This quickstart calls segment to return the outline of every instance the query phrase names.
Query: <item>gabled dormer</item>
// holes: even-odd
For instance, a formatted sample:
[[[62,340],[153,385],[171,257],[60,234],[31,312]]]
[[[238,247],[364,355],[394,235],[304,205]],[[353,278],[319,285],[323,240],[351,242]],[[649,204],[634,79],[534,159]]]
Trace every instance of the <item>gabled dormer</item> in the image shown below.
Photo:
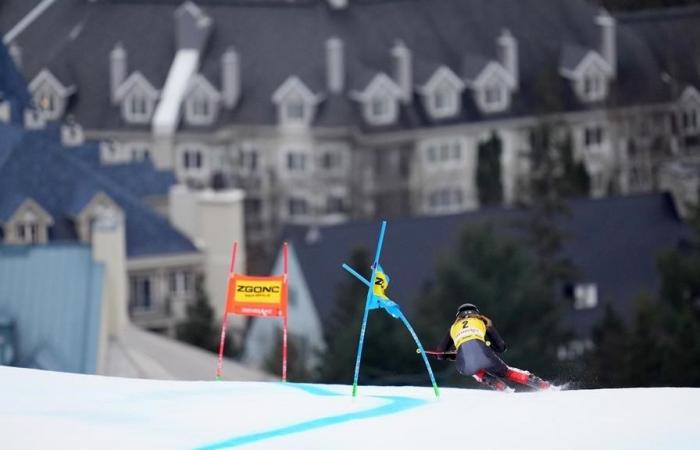
[[[686,135],[700,133],[700,93],[694,86],[688,86],[681,95],[678,108],[678,121],[682,133]]]
[[[39,205],[39,203],[30,198],[24,198],[9,216],[6,220],[0,219],[4,232],[4,239],[7,244],[35,244],[46,243],[48,240],[48,228],[55,222],[49,212]]]
[[[316,94],[310,89],[296,76],[291,76],[272,94],[272,102],[277,106],[278,114],[278,125],[285,127],[309,127],[314,118],[317,104],[322,100],[321,94]]]
[[[418,86],[418,92],[422,95],[424,107],[432,119],[437,119],[449,118],[458,114],[461,109],[461,94],[465,87],[464,83],[449,67],[442,65],[437,68],[427,80],[423,84]]]
[[[56,120],[61,118],[65,111],[68,99],[76,90],[74,86],[66,86],[47,69],[42,69],[29,84],[29,89],[32,95],[34,103],[37,108],[47,120]]]
[[[190,81],[188,90],[185,97],[184,108],[184,114],[186,122],[192,125],[204,126],[211,125],[216,119],[220,105],[221,99],[221,95],[215,87],[201,74],[196,74]]]
[[[71,208],[75,215],[74,217],[77,235],[81,242],[90,242],[94,225],[99,219],[118,216],[122,214],[122,210],[117,203],[112,200],[108,195],[100,191],[88,197],[86,202],[78,196],[74,201],[76,202]]]
[[[134,124],[148,124],[152,117],[159,94],[158,90],[138,71],[132,73],[117,89],[115,93],[116,102],[121,105],[122,117],[127,123]]]
[[[371,80],[362,91],[352,91],[351,98],[361,103],[362,107],[363,116],[368,124],[377,126],[393,124],[397,121],[399,110],[399,102],[402,98],[403,92],[397,84],[387,75],[383,73],[377,73]]]
[[[480,111],[487,114],[502,112],[509,108],[511,101],[511,95],[516,87],[516,81],[510,72],[499,62],[482,58],[474,55],[468,55],[464,58],[463,65],[463,71],[465,78],[466,87],[472,91],[474,100]]]
[[[561,75],[571,81],[573,89],[580,101],[588,103],[598,102],[606,99],[608,94],[609,84],[613,74],[611,67],[601,54],[594,50],[572,45],[565,45],[562,51],[559,70]]]

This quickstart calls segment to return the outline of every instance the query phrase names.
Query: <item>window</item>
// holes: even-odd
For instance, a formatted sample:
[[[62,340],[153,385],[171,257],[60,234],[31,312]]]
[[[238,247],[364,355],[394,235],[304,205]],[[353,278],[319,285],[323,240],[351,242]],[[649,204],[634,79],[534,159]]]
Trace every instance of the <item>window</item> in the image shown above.
[[[307,203],[305,199],[297,198],[290,198],[288,201],[288,212],[291,217],[297,216],[302,216],[307,214]]]
[[[388,108],[386,99],[381,97],[374,97],[371,102],[371,114],[376,117],[380,117],[386,115]]]
[[[188,294],[192,292],[193,288],[193,275],[190,271],[181,270],[179,271],[174,271],[170,272],[168,278],[169,292],[172,294]]]
[[[456,95],[454,91],[448,88],[442,86],[435,90],[432,96],[432,114],[436,117],[444,117],[454,115],[458,107],[456,99]]]
[[[343,155],[341,151],[337,150],[324,150],[320,158],[320,167],[325,170],[336,170],[342,168],[343,164]]]
[[[606,86],[604,77],[599,73],[590,73],[583,76],[581,91],[584,100],[593,101],[602,100],[606,94]]]
[[[492,105],[497,105],[501,103],[502,99],[502,89],[497,86],[490,86],[485,89],[485,99],[487,104]]]
[[[460,161],[462,157],[462,141],[459,139],[433,141],[426,146],[426,153],[427,161],[431,163],[449,164],[450,165],[457,161]]]
[[[205,118],[209,116],[210,112],[210,107],[208,99],[205,97],[201,96],[194,99],[192,105],[192,111],[194,116],[204,117]]]
[[[241,167],[246,170],[252,172],[256,171],[258,168],[258,152],[254,149],[244,149],[241,153]]]
[[[448,209],[461,206],[462,202],[462,194],[461,190],[453,189],[440,189],[431,193],[428,198],[429,206],[433,209]]]
[[[367,120],[374,125],[385,125],[394,121],[396,113],[396,108],[395,101],[386,95],[375,95],[369,99],[365,107]]]
[[[201,150],[185,150],[182,155],[183,155],[183,167],[188,170],[195,169],[201,169],[203,156]]]
[[[291,100],[286,103],[285,108],[286,118],[291,121],[303,121],[305,117],[305,106],[302,100]]]
[[[35,222],[21,222],[16,225],[16,234],[19,242],[27,244],[35,244],[39,243],[39,225]]]
[[[294,172],[301,172],[305,171],[306,165],[306,156],[304,153],[296,152],[289,152],[287,155],[287,170]]]
[[[49,92],[45,91],[40,92],[37,98],[37,106],[41,111],[52,115],[56,112],[57,108],[57,99],[55,94]]]
[[[150,309],[152,302],[152,289],[150,277],[146,276],[132,276],[130,280],[130,309]]]
[[[602,145],[604,138],[604,132],[602,126],[593,126],[585,128],[584,133],[584,146],[588,149],[600,147]]]
[[[326,209],[329,214],[342,213],[346,212],[345,203],[345,199],[341,196],[336,195],[332,195],[327,198]]]
[[[136,94],[130,97],[129,104],[129,111],[131,115],[136,116],[143,116],[147,114],[147,101],[145,96]]]
[[[698,109],[690,108],[683,111],[681,115],[681,122],[683,130],[690,133],[700,131],[700,123],[698,119]]]
[[[577,284],[574,288],[574,309],[579,310],[595,308],[598,304],[598,300],[597,285],[593,283],[585,283],[581,284]]]
[[[142,161],[147,159],[150,157],[150,153],[148,147],[144,146],[136,145],[131,148],[131,161]]]
[[[507,89],[504,84],[496,82],[494,83],[488,84],[480,91],[479,95],[480,101],[479,101],[481,109],[485,112],[498,112],[507,108],[509,100]]]

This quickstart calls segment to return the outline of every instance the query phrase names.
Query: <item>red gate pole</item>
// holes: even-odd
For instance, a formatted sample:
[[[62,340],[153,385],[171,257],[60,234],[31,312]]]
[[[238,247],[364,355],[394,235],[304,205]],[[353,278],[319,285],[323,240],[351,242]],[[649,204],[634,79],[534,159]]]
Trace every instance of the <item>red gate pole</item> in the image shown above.
[[[284,294],[283,317],[283,350],[282,373],[282,378],[283,382],[286,382],[287,376],[287,332],[288,314],[287,305],[288,297],[287,299],[288,291],[288,252],[286,241],[283,245],[283,263],[284,285]]]
[[[221,330],[219,351],[216,374],[216,379],[219,380],[221,379],[222,366],[223,362],[223,355],[226,332],[227,318],[228,314],[227,307],[228,298],[225,298],[225,306]],[[229,276],[234,273],[235,261],[237,250],[237,241],[234,241],[232,251],[232,255],[231,259],[229,272]]]

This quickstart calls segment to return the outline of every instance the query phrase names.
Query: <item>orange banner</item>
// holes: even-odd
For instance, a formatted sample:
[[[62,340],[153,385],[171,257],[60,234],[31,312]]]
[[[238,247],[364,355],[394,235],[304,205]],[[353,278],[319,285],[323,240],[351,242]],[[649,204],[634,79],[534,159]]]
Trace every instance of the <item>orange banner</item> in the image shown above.
[[[227,313],[254,316],[281,316],[286,314],[287,289],[284,276],[277,276],[261,277],[232,274],[229,279],[227,293]]]

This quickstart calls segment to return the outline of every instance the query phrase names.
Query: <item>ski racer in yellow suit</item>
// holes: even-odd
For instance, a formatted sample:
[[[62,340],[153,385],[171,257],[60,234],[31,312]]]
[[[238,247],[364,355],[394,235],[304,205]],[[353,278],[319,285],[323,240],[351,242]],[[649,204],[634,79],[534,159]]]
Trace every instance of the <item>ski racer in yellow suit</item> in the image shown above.
[[[439,359],[452,359],[456,361],[457,369],[463,375],[472,376],[479,382],[499,391],[512,391],[502,379],[502,378],[540,390],[550,389],[550,383],[526,371],[510,367],[500,359],[496,353],[506,352],[507,346],[493,325],[491,320],[485,316],[480,314],[478,308],[470,303],[465,303],[458,308],[456,318],[445,337],[437,349]]]

